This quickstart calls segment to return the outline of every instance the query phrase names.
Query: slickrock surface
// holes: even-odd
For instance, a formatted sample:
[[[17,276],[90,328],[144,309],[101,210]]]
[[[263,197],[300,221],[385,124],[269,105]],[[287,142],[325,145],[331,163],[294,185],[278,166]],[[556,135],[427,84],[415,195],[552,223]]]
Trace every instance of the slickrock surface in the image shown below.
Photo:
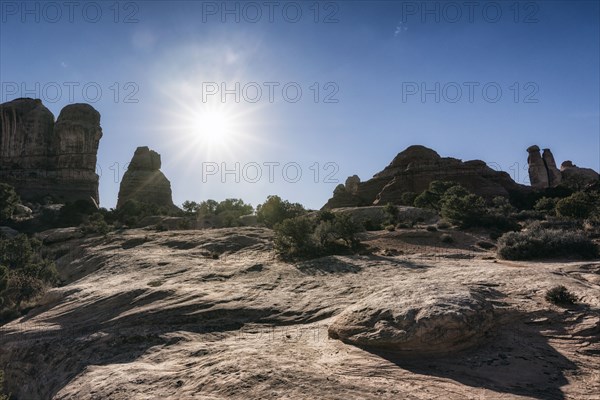
[[[371,255],[333,256],[295,263],[281,262],[273,256],[271,230],[259,228],[236,228],[195,231],[158,232],[132,229],[104,237],[81,238],[53,245],[56,251],[68,251],[57,264],[66,285],[49,291],[41,305],[24,317],[0,327],[0,367],[6,371],[7,388],[19,399],[127,400],[142,399],[597,399],[600,389],[598,357],[600,353],[600,262],[509,262],[493,260],[493,254],[474,245],[481,237],[474,233],[450,232],[456,241],[452,244],[441,243],[441,233],[415,229],[366,233],[365,242],[374,249]],[[581,304],[568,309],[559,308],[544,301],[545,290],[561,283],[581,298]],[[334,331],[347,342],[330,337]],[[407,348],[419,350],[413,355],[406,353]]]

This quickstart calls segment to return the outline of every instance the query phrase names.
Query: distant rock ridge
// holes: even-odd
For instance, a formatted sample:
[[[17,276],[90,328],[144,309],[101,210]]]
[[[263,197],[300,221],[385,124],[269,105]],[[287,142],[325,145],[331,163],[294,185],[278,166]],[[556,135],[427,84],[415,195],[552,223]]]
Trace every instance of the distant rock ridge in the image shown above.
[[[558,169],[553,155],[549,148],[544,149],[540,157],[540,149],[536,144],[527,148],[528,155],[528,169],[531,186],[536,189],[543,189],[555,187],[562,183],[567,186],[582,187],[588,184],[596,182],[600,179],[600,175],[595,171],[591,169],[578,167],[569,160],[562,163],[560,170]]]
[[[464,162],[458,159],[447,157],[442,157],[432,149],[419,145],[413,145],[398,154],[387,167],[374,175],[372,179],[363,182],[355,175],[349,178],[344,185],[338,185],[334,191],[334,195],[325,205],[322,209],[376,205],[383,205],[389,203],[400,204],[402,194],[409,192],[420,193],[428,188],[429,184],[435,180],[454,181],[459,183],[469,190],[487,199],[499,196],[509,197],[513,192],[526,192],[530,189],[513,181],[507,172],[493,170],[480,160],[473,160]]]
[[[152,204],[169,208],[175,208],[172,198],[172,192],[170,182],[160,170],[161,166],[161,155],[145,146],[136,149],[128,168],[124,175],[121,183],[118,197],[117,208],[121,208],[128,200],[135,200],[143,203]]]
[[[63,108],[55,123],[53,114],[43,105],[40,99],[20,98],[0,105],[0,181],[13,185],[23,200],[34,200],[49,196],[61,201],[74,201],[80,199],[99,201],[98,186],[99,177],[96,173],[97,151],[102,134],[99,112],[87,104],[72,104]]]

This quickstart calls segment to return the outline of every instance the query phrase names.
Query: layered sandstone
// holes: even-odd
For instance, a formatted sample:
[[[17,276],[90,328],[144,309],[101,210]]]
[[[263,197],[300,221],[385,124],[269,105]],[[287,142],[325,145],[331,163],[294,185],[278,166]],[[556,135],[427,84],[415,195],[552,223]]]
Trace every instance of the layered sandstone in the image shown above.
[[[13,185],[23,200],[37,200],[49,195],[58,201],[68,202],[80,199],[99,201],[98,188],[99,177],[96,173],[97,152],[102,132],[100,124],[100,114],[89,104],[74,104],[66,106],[61,112],[55,124],[54,116],[42,103],[40,99],[21,98],[0,105],[0,181]]]
[[[170,208],[174,208],[172,197],[171,185],[169,181],[160,170],[161,164],[161,155],[145,146],[137,148],[121,183],[118,197],[117,208],[122,207],[127,201],[132,200],[144,203]]]
[[[324,209],[393,203],[400,204],[402,194],[409,192],[420,193],[428,188],[429,184],[434,180],[454,181],[459,183],[469,190],[488,199],[498,196],[508,197],[514,192],[526,191],[527,188],[514,182],[506,172],[496,171],[489,167],[484,161],[476,160],[464,162],[458,159],[447,157],[442,157],[435,151],[423,146],[416,145],[410,147],[398,154],[386,168],[373,176],[370,180],[363,182],[356,176],[349,178],[344,185],[339,185],[334,192],[334,196],[325,204]]]

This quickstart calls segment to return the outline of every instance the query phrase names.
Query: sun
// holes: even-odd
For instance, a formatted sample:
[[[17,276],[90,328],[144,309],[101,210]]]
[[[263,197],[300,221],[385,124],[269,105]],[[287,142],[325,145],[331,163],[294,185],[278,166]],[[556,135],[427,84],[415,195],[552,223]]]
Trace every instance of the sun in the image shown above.
[[[205,145],[213,147],[222,147],[227,146],[234,136],[232,116],[221,110],[213,110],[207,109],[197,113],[194,117],[193,127],[191,132],[197,141]]]

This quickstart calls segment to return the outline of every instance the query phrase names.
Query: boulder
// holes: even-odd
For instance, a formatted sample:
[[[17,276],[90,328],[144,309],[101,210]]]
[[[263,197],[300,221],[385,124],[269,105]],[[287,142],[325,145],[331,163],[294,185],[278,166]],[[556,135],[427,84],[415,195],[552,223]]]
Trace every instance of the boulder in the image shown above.
[[[420,356],[427,355],[444,355],[477,345],[493,327],[495,319],[493,307],[484,297],[461,286],[455,286],[451,289],[438,285],[429,285],[425,284],[413,287],[404,287],[398,291],[391,288],[373,294],[361,300],[338,315],[327,330],[330,337],[356,346],[395,352],[400,354]]]
[[[496,171],[491,168],[483,161],[475,160],[464,162],[458,159],[447,157],[442,157],[435,151],[423,146],[416,145],[410,147],[398,154],[385,169],[374,175],[372,179],[362,182],[356,176],[348,178],[345,185],[337,185],[333,196],[322,209],[376,205],[383,205],[388,203],[400,204],[402,195],[408,192],[420,193],[427,189],[433,180],[456,181],[472,192],[482,196],[489,200],[497,196],[509,197],[513,192],[525,192],[531,190],[513,181],[506,172]]]
[[[171,183],[159,169],[161,165],[161,159],[159,154],[151,150],[147,147],[138,147],[135,152],[127,170],[124,175],[120,187],[118,197],[117,208],[121,208],[128,200],[135,200],[139,202],[165,207],[171,209],[177,209],[172,200]]]

